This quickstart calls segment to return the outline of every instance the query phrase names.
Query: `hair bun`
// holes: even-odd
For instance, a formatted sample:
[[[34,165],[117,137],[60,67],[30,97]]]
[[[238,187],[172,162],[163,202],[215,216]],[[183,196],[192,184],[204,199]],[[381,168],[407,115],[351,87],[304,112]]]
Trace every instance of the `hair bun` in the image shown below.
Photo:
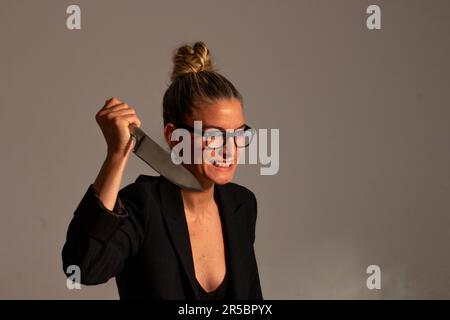
[[[174,67],[171,77],[171,80],[174,81],[178,77],[182,76],[189,73],[197,73],[203,71],[214,71],[212,65],[211,59],[209,54],[209,50],[204,42],[199,41],[195,43],[193,47],[187,44],[182,46],[177,49],[173,57]]]

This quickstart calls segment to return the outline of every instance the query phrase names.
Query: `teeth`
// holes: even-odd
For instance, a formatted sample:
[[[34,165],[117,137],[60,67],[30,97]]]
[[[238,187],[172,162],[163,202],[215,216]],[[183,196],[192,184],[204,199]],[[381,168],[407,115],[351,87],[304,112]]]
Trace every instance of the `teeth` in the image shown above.
[[[219,167],[226,168],[231,166],[231,163],[222,163],[214,162],[214,164],[213,165],[217,167]]]

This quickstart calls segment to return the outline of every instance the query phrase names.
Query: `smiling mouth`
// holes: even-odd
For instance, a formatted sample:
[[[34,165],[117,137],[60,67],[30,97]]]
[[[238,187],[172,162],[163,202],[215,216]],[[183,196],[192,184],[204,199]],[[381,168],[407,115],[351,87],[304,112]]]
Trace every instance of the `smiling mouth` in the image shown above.
[[[220,168],[229,168],[234,164],[230,163],[218,162],[215,161],[211,164],[215,167]]]

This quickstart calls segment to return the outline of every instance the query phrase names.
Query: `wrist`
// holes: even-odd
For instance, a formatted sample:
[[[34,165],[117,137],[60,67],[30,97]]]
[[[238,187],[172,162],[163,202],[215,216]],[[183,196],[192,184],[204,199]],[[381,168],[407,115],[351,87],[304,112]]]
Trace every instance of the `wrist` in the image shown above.
[[[108,152],[105,161],[105,163],[112,165],[122,165],[126,164],[127,161],[129,156],[129,153],[126,154],[122,153],[118,153],[116,152],[112,153]]]

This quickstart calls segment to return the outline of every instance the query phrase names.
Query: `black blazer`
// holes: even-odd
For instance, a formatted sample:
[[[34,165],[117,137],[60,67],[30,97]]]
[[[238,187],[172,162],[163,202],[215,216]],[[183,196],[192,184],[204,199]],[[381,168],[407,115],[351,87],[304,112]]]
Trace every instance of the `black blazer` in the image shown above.
[[[191,248],[180,188],[163,177],[140,175],[135,182],[120,190],[114,212],[105,208],[95,192],[91,184],[78,206],[70,223],[62,253],[63,268],[66,272],[69,265],[78,265],[81,270],[81,284],[92,285],[103,283],[115,276],[121,299],[181,299],[193,300],[198,299],[194,286],[196,282]],[[214,196],[217,201],[222,223],[230,299],[263,299],[254,249],[255,229],[257,214],[257,203],[254,194],[246,188],[233,183],[214,186]]]

